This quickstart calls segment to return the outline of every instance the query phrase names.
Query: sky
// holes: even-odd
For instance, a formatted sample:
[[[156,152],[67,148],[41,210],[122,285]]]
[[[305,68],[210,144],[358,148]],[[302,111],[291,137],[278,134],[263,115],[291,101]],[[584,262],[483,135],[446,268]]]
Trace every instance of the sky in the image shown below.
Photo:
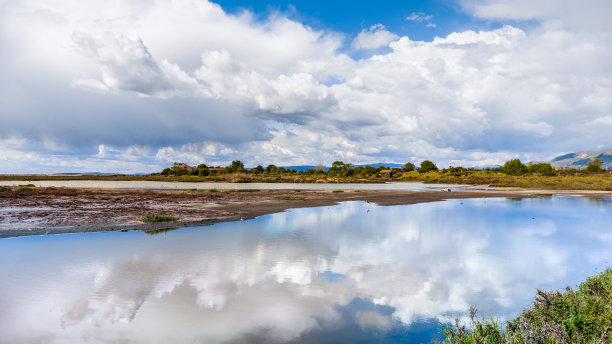
[[[191,164],[225,165],[237,159],[248,165],[328,165],[337,160],[354,163],[418,163],[426,158],[444,166],[489,166],[517,157],[525,161],[545,161],[563,153],[612,147],[612,24],[608,17],[612,10],[611,1],[531,0],[349,1],[135,0],[82,1],[74,0],[0,0],[0,173],[118,172],[125,173],[152,173],[179,161]]]

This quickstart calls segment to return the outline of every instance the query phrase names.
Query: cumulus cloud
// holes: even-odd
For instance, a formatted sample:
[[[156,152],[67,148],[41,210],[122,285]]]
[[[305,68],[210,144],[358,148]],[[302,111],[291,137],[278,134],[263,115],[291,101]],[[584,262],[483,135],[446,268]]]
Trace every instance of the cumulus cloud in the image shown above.
[[[382,24],[377,24],[370,27],[369,30],[363,29],[357,36],[352,43],[353,48],[358,49],[375,49],[386,46],[391,42],[397,40],[399,36],[386,30]]]
[[[19,172],[24,165],[18,156],[37,156],[41,162],[63,157],[85,162],[88,170],[102,170],[110,160],[124,158],[119,152],[138,146],[128,158],[152,167],[180,159],[224,163],[239,158],[247,163],[308,164],[342,159],[357,163],[386,161],[393,162],[430,158],[443,165],[460,161],[470,165],[482,165],[484,161],[500,163],[500,157],[512,156],[540,160],[550,158],[558,153],[609,145],[612,76],[609,71],[612,58],[610,25],[599,18],[608,4],[595,1],[579,5],[569,2],[551,7],[498,0],[462,1],[463,9],[475,17],[502,20],[531,20],[540,23],[528,29],[507,25],[491,30],[453,32],[426,42],[401,37],[378,24],[360,32],[352,41],[351,48],[378,52],[356,60],[344,53],[341,34],[311,28],[277,14],[259,21],[249,12],[231,16],[209,1],[155,2],[146,3],[117,1],[106,7],[61,1],[50,3],[32,0],[8,4],[1,13],[0,44],[7,53],[0,56],[1,72],[5,82],[0,85],[1,149],[12,152],[2,171]],[[414,12],[405,19],[433,25],[431,15]],[[116,149],[100,161],[98,146]],[[54,172],[53,163],[39,163],[39,172]],[[28,141],[20,147],[6,143],[13,137]],[[195,148],[208,145],[224,146],[219,151]],[[601,125],[593,131],[593,121]]]

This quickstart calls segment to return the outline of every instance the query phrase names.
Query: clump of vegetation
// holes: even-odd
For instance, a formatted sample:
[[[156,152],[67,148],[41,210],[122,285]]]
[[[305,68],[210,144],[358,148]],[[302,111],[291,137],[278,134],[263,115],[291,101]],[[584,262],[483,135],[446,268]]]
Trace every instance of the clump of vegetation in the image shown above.
[[[302,196],[277,196],[277,199],[282,200],[303,200],[306,198]]]
[[[91,200],[96,199],[98,198],[94,195],[87,195],[86,198],[89,199],[93,199]]]
[[[333,193],[342,193],[345,191],[343,190],[333,190]]]
[[[520,160],[521,159],[514,159],[505,163],[503,167],[499,170],[504,173],[508,175],[517,175],[515,176],[527,174],[529,172],[527,166],[523,164]]]
[[[179,218],[169,215],[148,215],[140,219],[140,221],[148,223],[163,222],[177,221],[178,219]]]
[[[111,200],[111,197],[107,196],[103,196],[98,199],[102,200]]]
[[[604,171],[601,166],[602,166],[603,162],[598,158],[594,158],[593,160],[588,162],[585,171],[588,173],[603,173]]]
[[[432,171],[438,171],[438,167],[432,162],[429,160],[423,160],[425,161],[421,162],[420,168],[418,170],[419,173],[426,173]]]
[[[239,189],[235,190],[231,190],[231,192],[258,192],[261,190],[257,189]]]
[[[218,190],[213,188],[214,189],[210,189],[207,191],[212,192],[218,192]]]
[[[608,269],[601,274],[588,278],[585,282],[581,283],[576,291],[568,287],[564,293],[556,291],[548,292],[538,290],[533,306],[525,311],[515,319],[507,323],[505,328],[497,324],[496,320],[480,320],[475,318],[476,310],[470,309],[470,322],[467,328],[456,320],[455,325],[444,325],[442,331],[444,338],[443,343],[508,343],[512,344],[539,343],[612,343],[612,269]]]
[[[223,201],[219,201],[215,203],[218,205],[227,205],[230,203]]]

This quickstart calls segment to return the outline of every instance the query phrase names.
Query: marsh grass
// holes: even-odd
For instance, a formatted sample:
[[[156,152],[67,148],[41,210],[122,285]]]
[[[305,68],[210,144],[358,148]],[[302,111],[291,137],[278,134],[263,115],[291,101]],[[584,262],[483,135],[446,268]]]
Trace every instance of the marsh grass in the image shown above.
[[[301,196],[277,196],[276,198],[280,200],[305,200],[305,197]]]
[[[470,323],[466,325],[460,324],[457,319],[454,324],[442,325],[443,343],[460,343],[464,344],[481,343],[503,344],[544,343],[594,343],[603,344],[612,343],[612,269],[608,269],[598,275],[590,277],[574,291],[568,286],[564,292],[553,291],[549,292],[538,290],[533,305],[512,321],[507,322],[505,327],[500,326],[492,317],[488,320],[481,320],[476,318],[476,309],[470,308]]]
[[[177,221],[178,219],[179,218],[169,215],[148,215],[140,219],[140,221],[148,223],[164,222]]]

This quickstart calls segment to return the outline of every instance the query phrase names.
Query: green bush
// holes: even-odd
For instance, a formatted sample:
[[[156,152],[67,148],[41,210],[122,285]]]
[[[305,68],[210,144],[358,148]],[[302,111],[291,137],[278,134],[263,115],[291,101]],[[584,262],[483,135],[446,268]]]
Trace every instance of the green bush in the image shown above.
[[[532,174],[538,174],[544,176],[554,176],[555,174],[554,168],[553,168],[551,164],[547,163],[538,163],[528,166],[528,172]]]
[[[601,274],[588,278],[585,282],[581,283],[576,291],[568,287],[564,293],[556,291],[546,292],[539,290],[532,306],[502,328],[492,318],[486,321],[475,318],[475,310],[470,308],[470,322],[467,328],[456,320],[455,325],[443,325],[442,331],[444,338],[443,343],[508,343],[512,344],[539,343],[612,343],[612,269],[608,269]]]
[[[523,175],[528,173],[529,172],[527,166],[523,164],[520,160],[521,159],[512,159],[514,160],[507,161],[501,169],[501,172],[508,175]]]
[[[421,173],[424,173],[432,171],[437,171],[438,169],[438,167],[432,162],[428,160],[424,160],[426,161],[421,162],[420,168],[417,170]]]

